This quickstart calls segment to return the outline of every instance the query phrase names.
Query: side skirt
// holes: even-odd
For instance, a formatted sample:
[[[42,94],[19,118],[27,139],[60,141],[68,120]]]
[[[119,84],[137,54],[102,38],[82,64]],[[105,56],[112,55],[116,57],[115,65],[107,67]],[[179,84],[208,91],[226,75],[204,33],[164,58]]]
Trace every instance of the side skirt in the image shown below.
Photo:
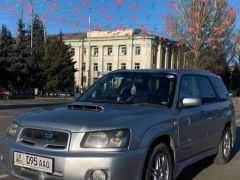
[[[211,150],[204,151],[204,152],[194,156],[190,158],[180,162],[176,164],[174,171],[174,174],[173,175],[175,180],[179,174],[180,174],[183,169],[192,164],[200,160],[213,155],[217,154],[217,149],[209,149]]]

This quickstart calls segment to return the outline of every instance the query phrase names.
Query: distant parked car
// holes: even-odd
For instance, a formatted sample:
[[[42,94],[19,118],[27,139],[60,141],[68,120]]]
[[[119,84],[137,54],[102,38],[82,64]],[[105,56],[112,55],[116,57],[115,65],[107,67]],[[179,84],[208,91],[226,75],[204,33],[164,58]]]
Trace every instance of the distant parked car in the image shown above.
[[[10,95],[9,91],[5,90],[1,90],[3,91],[0,91],[0,99],[9,99],[9,95]]]
[[[185,69],[183,70],[121,70],[110,73],[99,80],[79,97],[75,102],[64,107],[48,108],[22,114],[11,123],[6,136],[2,139],[0,147],[0,166],[9,174],[21,179],[70,179],[93,180],[174,180],[185,167],[199,160],[209,156],[215,155],[215,163],[226,164],[230,159],[236,136],[236,127],[234,117],[234,108],[227,91],[220,77],[211,73]]]

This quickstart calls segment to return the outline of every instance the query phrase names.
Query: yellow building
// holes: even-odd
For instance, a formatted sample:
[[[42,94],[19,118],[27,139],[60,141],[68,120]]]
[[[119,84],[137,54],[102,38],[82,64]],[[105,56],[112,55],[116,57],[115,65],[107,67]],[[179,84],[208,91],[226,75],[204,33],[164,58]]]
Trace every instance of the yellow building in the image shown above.
[[[76,87],[88,86],[89,82],[91,84],[109,71],[113,71],[119,69],[134,69],[165,68],[178,68],[180,64],[177,52],[176,44],[172,41],[164,40],[152,34],[143,32],[141,30],[127,29],[125,30],[94,31],[87,33],[64,34],[63,37],[64,41],[72,46],[72,50],[74,54],[74,58],[76,69],[78,70],[75,75]]]

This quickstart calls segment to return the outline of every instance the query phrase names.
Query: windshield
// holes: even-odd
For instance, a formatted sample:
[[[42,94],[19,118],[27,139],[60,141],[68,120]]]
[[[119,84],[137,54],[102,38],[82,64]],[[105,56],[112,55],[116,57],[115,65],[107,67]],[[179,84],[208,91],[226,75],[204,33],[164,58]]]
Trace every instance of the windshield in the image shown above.
[[[171,74],[161,73],[162,74],[152,73],[113,73],[105,76],[99,80],[82,95],[77,101],[80,102],[92,102],[107,103],[136,104],[141,105],[152,106],[150,105],[157,106],[155,105],[164,106],[170,108],[172,104],[174,96],[176,80],[176,76]]]

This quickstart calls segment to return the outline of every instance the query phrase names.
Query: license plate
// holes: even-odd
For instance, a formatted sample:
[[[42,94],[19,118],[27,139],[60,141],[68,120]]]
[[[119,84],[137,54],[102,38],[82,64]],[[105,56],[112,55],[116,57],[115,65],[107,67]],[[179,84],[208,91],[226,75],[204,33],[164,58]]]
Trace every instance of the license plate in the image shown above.
[[[35,170],[40,171],[51,173],[53,172],[53,159],[49,158],[32,155],[18,152],[14,152],[14,165],[22,167],[24,167]]]

